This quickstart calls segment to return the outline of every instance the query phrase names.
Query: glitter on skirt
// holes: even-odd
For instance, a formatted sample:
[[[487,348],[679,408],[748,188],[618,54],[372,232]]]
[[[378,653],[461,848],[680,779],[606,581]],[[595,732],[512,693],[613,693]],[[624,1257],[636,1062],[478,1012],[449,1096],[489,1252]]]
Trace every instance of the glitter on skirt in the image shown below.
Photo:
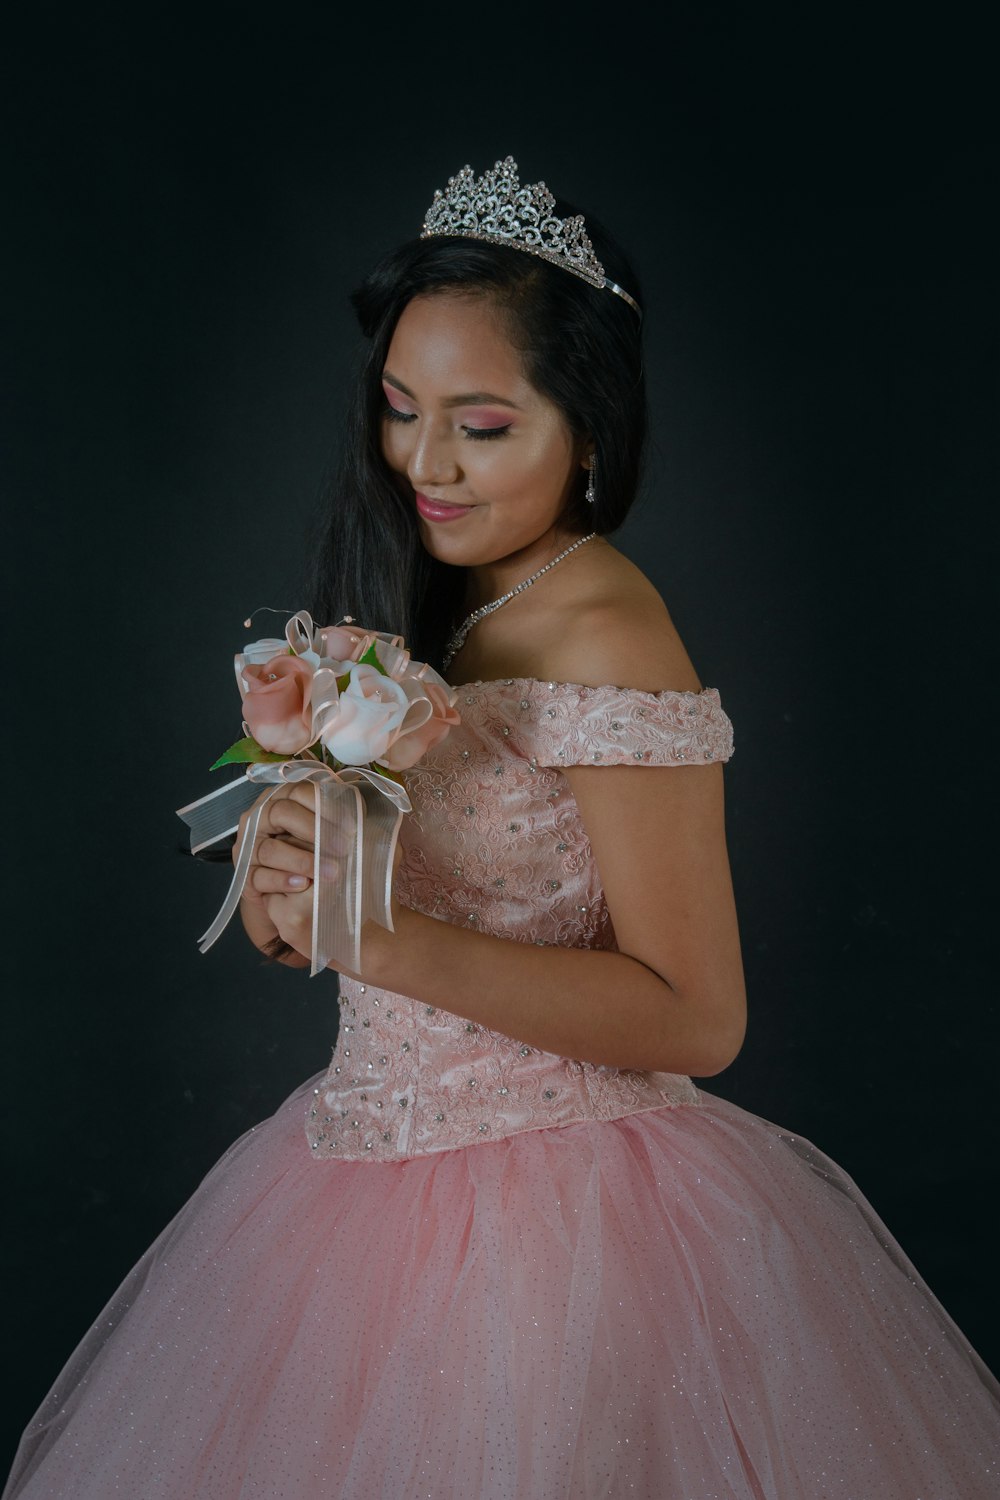
[[[398,1162],[312,1160],[301,1134],[309,1084],[271,1120],[247,1135],[226,1155],[125,1284],[67,1368],[21,1449],[19,1497],[202,1497],[206,1500],[377,1500],[390,1496],[432,1500],[724,1500],[995,1500],[1000,1419],[996,1384],[848,1178],[806,1142],[703,1091],[700,1104],[542,1130]]]
[[[341,1033],[332,1064],[229,1150],[124,1283],[73,1356],[22,1441],[4,1500],[592,1500],[994,1500],[1000,1492],[1000,1388],[852,1181],[812,1144],[676,1076],[585,1069],[408,999],[345,983]],[[413,782],[400,882],[407,904],[523,940],[611,948],[613,931],[561,765],[599,760],[664,766],[729,758],[732,733],[715,694],[651,694],[521,681],[463,687],[463,726]]]

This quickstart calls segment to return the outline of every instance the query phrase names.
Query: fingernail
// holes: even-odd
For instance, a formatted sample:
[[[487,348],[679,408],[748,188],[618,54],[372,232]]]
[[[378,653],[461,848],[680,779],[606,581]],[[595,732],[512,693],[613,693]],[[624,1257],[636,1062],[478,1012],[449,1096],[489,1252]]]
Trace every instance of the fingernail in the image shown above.
[[[288,877],[288,886],[293,889],[304,889],[308,883],[307,877],[296,875],[292,875]]]
[[[328,860],[322,860],[320,863],[320,877],[327,880],[332,880],[336,878],[338,871],[338,867],[335,861]]]

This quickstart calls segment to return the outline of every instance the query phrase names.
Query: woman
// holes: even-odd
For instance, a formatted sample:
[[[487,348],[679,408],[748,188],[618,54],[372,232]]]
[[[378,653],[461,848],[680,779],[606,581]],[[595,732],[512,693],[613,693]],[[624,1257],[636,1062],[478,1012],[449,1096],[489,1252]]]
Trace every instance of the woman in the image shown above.
[[[701,686],[664,605],[646,579],[603,538],[621,522],[636,489],[644,426],[638,285],[616,248],[536,188],[521,188],[510,159],[477,183],[466,168],[433,203],[422,236],[385,260],[355,299],[370,345],[317,582],[314,614],[400,632],[457,685],[461,724],[406,777],[415,812],[403,825],[391,931],[365,927],[359,972],[341,975],[341,1032],[330,1069],[231,1149],[118,1293],[25,1437],[10,1495],[338,1496],[661,1497],[983,1496],[995,1492],[1000,1390],[851,1181],[815,1148],[691,1084],[726,1068],[742,1043],[746,1002],[723,826],[722,766],[733,740],[717,691]],[[312,810],[305,790],[268,805],[242,913],[252,942],[296,965],[310,952]]]

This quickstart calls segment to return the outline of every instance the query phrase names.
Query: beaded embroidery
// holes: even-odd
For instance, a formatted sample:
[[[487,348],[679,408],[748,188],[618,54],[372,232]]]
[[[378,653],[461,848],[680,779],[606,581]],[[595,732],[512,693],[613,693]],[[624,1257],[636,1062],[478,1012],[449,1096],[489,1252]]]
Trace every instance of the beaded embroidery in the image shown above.
[[[516,941],[614,950],[614,934],[593,856],[562,767],[578,764],[682,765],[727,760],[733,752],[732,728],[715,691],[654,693],[522,680],[465,684],[460,690],[462,722],[405,780],[415,811],[403,822],[397,892],[403,906]],[[305,1125],[314,1157],[391,1160],[479,1143],[520,1132],[591,1119],[610,1120],[645,1109],[698,1104],[698,1091],[686,1076],[604,1068],[544,1053],[448,1012],[344,979],[341,983],[341,1031],[329,1071],[314,1095]]]

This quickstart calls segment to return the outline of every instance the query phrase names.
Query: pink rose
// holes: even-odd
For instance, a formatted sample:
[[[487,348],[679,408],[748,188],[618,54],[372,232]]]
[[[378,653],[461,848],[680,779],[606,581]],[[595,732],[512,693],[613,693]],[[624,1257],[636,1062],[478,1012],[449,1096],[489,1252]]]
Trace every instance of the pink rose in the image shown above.
[[[409,679],[430,701],[432,713],[422,722],[415,722],[412,728],[405,726],[379,759],[391,770],[401,771],[411,767],[421,760],[430,748],[446,736],[451,728],[460,723],[460,716],[452,706],[450,693],[446,685],[440,686],[434,682]]]
[[[322,657],[340,662],[356,662],[364,653],[369,637],[366,632],[355,626],[328,626],[317,631],[317,643]]]
[[[361,765],[383,758],[388,747],[400,729],[409,707],[409,700],[402,686],[369,665],[355,665],[350,670],[351,681],[340,696],[335,710],[328,719],[321,732],[322,742],[334,757],[344,764]]]
[[[264,749],[278,754],[295,755],[309,745],[312,739],[310,702],[314,669],[312,665],[298,657],[285,654],[274,657],[264,664],[248,664],[243,667],[241,686],[245,721],[253,737]]]

